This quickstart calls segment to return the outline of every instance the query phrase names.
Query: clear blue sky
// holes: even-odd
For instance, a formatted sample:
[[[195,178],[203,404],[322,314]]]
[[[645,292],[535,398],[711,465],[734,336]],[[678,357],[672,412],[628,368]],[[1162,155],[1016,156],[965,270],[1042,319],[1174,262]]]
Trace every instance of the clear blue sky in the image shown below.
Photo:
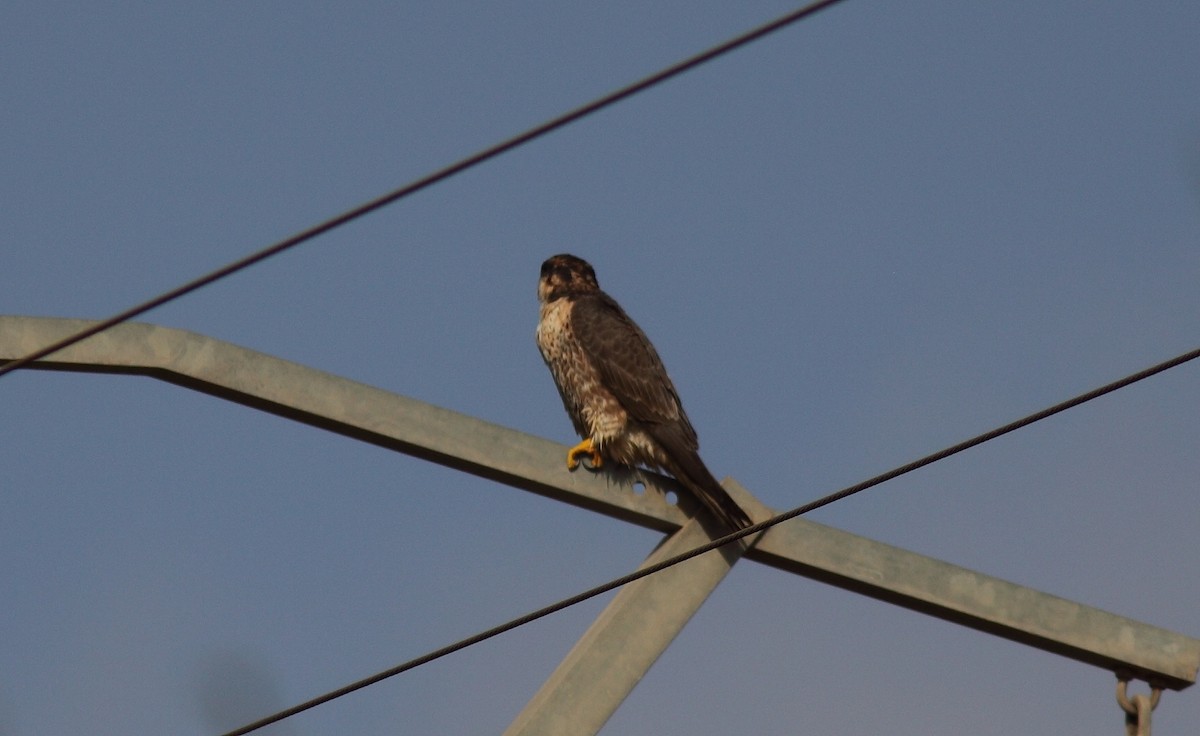
[[[584,256],[662,352],[717,476],[732,475],[772,507],[789,508],[1198,345],[1200,220],[1200,4],[1179,2],[889,3],[850,0],[789,30],[146,316],[565,443],[575,438],[533,342],[538,264],[560,250]],[[18,372],[0,380],[3,429],[0,529],[0,734],[213,734],[314,696],[628,571],[654,547],[655,533],[145,378]],[[267,3],[8,3],[0,13],[0,313],[102,318],[795,7],[773,2],[329,4]],[[737,567],[608,725],[604,734],[812,733],[917,735],[1120,732],[1112,674],[747,562]],[[1200,366],[1189,365],[814,514],[813,519],[1193,636],[1199,636]],[[265,734],[481,734],[501,731],[605,603],[596,601],[304,714]],[[1166,694],[1155,716],[1156,734],[1191,734],[1200,720],[1200,690]]]

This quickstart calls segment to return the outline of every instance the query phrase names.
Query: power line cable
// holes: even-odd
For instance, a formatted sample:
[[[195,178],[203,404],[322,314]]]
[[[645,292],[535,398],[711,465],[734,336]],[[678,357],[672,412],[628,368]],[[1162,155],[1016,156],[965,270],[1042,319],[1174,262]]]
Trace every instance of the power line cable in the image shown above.
[[[431,173],[404,186],[186,283],[140,304],[136,305],[45,347],[0,366],[0,377],[60,350],[233,274],[397,201],[618,102],[781,29],[842,0],[819,0],[744,33],[537,126]]]
[[[1004,425],[803,505],[660,562],[620,577],[409,661],[347,685],[222,735],[227,736],[241,736],[312,708],[499,635],[731,543],[954,455],[1200,357],[1198,348]]]

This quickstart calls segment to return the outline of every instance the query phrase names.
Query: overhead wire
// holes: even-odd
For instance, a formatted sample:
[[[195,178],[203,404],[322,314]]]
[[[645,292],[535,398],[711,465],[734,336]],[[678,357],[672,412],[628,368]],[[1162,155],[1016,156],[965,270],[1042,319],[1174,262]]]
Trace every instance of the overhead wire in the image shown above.
[[[123,311],[24,356],[0,365],[0,377],[81,341],[299,245],[343,225],[560,128],[792,24],[842,0],[818,0],[692,56],[543,123],[446,166],[379,197],[297,233],[262,249]]]
[[[622,576],[406,662],[344,686],[224,734],[221,736],[242,736],[312,708],[487,640],[688,560],[911,472],[952,456],[1200,357],[1200,348],[1193,350],[1051,406],[878,475],[694,548],[688,551]]]

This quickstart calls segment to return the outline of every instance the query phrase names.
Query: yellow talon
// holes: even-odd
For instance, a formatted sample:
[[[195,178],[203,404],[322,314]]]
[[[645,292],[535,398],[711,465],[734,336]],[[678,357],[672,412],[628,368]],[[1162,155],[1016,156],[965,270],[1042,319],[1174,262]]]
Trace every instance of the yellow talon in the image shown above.
[[[595,447],[590,438],[584,440],[580,443],[569,450],[567,454],[567,466],[568,470],[575,470],[578,466],[580,461],[580,457],[585,456],[589,457],[592,469],[597,469],[601,467],[603,463],[602,456],[600,450]]]

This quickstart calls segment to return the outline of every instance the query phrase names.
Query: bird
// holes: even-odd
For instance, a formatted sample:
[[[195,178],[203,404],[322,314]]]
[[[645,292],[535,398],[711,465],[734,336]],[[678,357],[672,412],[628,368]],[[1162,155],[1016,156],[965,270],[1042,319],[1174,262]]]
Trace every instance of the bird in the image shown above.
[[[712,475],[699,455],[698,437],[657,351],[640,327],[628,316],[615,299],[600,289],[593,267],[584,259],[565,253],[550,257],[541,264],[538,292],[540,310],[536,334],[537,346],[552,376],[567,413],[582,441],[567,452],[567,470],[575,470],[585,456],[593,469],[600,469],[608,459],[626,466],[642,466],[668,472],[731,532],[751,525],[751,519]]]

